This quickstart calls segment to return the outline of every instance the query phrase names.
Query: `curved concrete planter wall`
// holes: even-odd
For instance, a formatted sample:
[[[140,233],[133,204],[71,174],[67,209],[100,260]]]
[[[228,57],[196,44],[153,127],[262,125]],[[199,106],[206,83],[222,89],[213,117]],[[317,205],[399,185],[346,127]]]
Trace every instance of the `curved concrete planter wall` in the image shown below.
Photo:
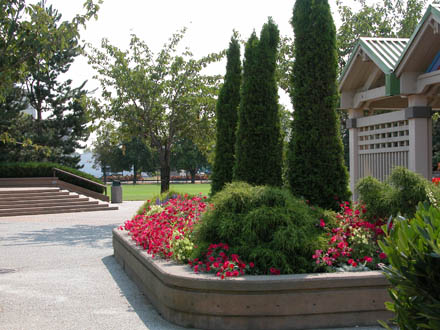
[[[387,292],[388,282],[380,272],[313,274],[270,276],[250,276],[221,280],[209,274],[195,274],[189,267],[161,260],[154,259],[143,250],[137,247],[125,231],[114,229],[113,234],[114,255],[116,259],[166,320],[182,326],[209,329],[308,329],[318,328],[377,325],[377,319],[387,320],[393,315],[384,309],[384,302],[391,300]]]

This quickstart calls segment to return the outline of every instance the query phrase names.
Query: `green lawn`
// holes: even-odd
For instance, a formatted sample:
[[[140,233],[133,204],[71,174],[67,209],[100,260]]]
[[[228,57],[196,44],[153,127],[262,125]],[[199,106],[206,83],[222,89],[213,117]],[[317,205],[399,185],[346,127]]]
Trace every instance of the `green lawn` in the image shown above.
[[[154,196],[159,195],[160,191],[160,184],[123,184],[122,187],[123,190],[122,195],[123,201],[145,201],[152,198]],[[202,195],[208,195],[211,188],[210,184],[203,183],[205,184],[170,184],[170,190],[182,193],[195,194],[202,193]],[[111,199],[111,185],[108,185],[108,193]]]

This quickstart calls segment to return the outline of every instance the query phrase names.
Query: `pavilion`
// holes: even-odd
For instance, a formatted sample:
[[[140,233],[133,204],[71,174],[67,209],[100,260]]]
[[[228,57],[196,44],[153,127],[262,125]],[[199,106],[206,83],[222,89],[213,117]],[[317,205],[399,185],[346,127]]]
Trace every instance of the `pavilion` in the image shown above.
[[[339,80],[339,89],[341,96],[340,108],[348,111],[349,117],[347,127],[349,131],[350,165],[350,182],[352,193],[358,180],[366,176],[372,176],[382,181],[386,179],[393,167],[402,166],[420,174],[430,180],[432,175],[432,112],[440,110],[440,5],[430,5],[410,39],[388,38],[360,38]]]

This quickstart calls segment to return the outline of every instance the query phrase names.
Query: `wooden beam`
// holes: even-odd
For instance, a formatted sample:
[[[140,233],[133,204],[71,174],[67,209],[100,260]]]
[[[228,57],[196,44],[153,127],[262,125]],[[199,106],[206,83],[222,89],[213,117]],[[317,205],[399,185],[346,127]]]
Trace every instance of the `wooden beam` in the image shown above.
[[[380,76],[380,75],[382,72],[379,67],[376,66],[369,76],[361,90],[364,91],[368,91],[375,82]]]
[[[384,98],[386,95],[386,90],[385,85],[381,87],[376,88],[366,91],[359,92],[354,95],[354,100],[353,105],[355,109],[360,108],[362,104],[363,103],[369,101],[378,100],[376,99]]]
[[[431,85],[440,84],[440,70],[439,70],[423,74],[418,77],[417,82],[417,94],[423,93],[427,91]]]

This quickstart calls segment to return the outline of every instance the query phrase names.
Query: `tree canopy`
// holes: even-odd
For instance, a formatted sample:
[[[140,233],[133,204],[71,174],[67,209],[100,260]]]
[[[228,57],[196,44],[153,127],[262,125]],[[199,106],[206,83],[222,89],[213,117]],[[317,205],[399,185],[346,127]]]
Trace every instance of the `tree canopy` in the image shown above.
[[[80,148],[79,141],[85,141],[89,135],[86,126],[85,104],[86,92],[83,84],[73,89],[71,80],[61,81],[60,76],[68,71],[72,62],[81,52],[79,29],[92,17],[96,17],[99,6],[91,0],[87,0],[84,4],[87,12],[83,15],[77,15],[70,21],[61,21],[61,15],[51,6],[46,6],[44,1],[34,5],[26,5],[24,0],[0,0],[0,94],[0,114],[1,120],[0,148],[3,155],[7,155],[7,160],[35,160],[39,161],[46,160],[58,162],[75,168],[80,158],[72,155],[76,148]],[[22,110],[30,107],[37,112],[36,121],[22,114]],[[39,147],[44,147],[46,154],[39,153]],[[36,148],[25,148],[30,145],[38,146]]]

